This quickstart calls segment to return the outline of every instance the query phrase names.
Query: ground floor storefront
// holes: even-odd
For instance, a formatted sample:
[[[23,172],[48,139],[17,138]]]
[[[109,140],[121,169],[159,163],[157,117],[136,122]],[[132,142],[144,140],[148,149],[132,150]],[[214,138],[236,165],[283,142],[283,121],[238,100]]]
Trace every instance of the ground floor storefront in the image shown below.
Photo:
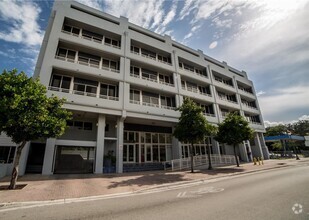
[[[163,169],[170,161],[181,158],[188,158],[191,154],[189,145],[180,143],[172,134],[176,123],[169,122],[144,118],[123,117],[108,115],[79,112],[74,112],[73,120],[68,122],[68,128],[63,136],[56,139],[51,137],[45,141],[33,141],[27,144],[23,150],[20,162],[20,174],[29,173],[41,173],[45,175],[58,174],[81,173],[118,173],[149,170]],[[252,161],[253,157],[263,157],[268,160],[267,150],[262,133],[255,133],[255,137],[251,142],[247,141],[237,147],[237,154],[241,161],[247,162]],[[217,142],[212,138],[208,137],[203,141],[193,146],[193,156],[204,155],[208,153],[219,155],[234,155],[232,147]],[[13,157],[15,150],[15,145],[11,143],[0,145],[1,160],[4,160],[7,167],[5,172],[8,174],[12,166]],[[208,145],[211,152],[208,152]]]

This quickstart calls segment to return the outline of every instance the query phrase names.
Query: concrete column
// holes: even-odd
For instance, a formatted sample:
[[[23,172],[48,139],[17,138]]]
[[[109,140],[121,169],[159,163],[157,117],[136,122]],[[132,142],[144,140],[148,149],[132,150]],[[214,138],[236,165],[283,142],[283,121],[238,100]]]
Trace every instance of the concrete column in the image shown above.
[[[246,141],[246,148],[249,161],[249,162],[252,161],[253,161],[252,154],[252,149],[250,143],[250,141]]]
[[[244,144],[239,144],[239,150],[241,159],[245,162],[249,162],[248,156],[245,144],[243,143]]]
[[[263,134],[264,133],[260,133],[260,141],[262,146],[262,150],[264,159],[268,159],[270,158],[269,153],[268,147],[267,146],[265,142],[265,140]]]
[[[95,169],[94,173],[99,174],[103,172],[103,162],[104,146],[105,130],[106,120],[105,115],[100,114],[98,118],[97,135],[97,140],[95,165]]]
[[[221,155],[220,150],[219,143],[213,138],[211,138],[212,147],[213,151],[213,153],[220,156]]]
[[[30,146],[30,142],[27,142],[22,151],[19,163],[19,176],[23,176],[25,173],[27,162],[29,151]]]
[[[47,138],[45,151],[44,158],[42,172],[43,175],[52,175],[53,173],[53,163],[54,157],[56,157],[55,149],[55,145],[56,139],[54,138],[49,138],[48,140]]]
[[[116,172],[119,173],[123,173],[123,144],[124,122],[124,117],[123,119],[122,117],[117,120],[117,138],[116,155]]]
[[[258,133],[255,133],[254,141],[255,143],[254,149],[251,149],[254,151],[251,153],[255,154],[252,156],[257,157],[262,157],[263,155],[261,146],[260,139]]]

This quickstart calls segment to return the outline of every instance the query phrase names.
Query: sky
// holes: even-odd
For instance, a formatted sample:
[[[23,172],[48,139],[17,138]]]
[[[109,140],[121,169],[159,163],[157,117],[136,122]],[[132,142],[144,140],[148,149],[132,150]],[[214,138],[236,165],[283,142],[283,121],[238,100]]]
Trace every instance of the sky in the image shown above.
[[[266,126],[276,125],[282,123],[289,123],[301,120],[309,120],[309,0],[173,0],[77,0],[82,3],[118,17],[123,16],[128,18],[130,22],[138,25],[162,35],[169,35],[175,40],[189,47],[202,50],[205,54],[221,61],[225,61],[231,66],[239,70],[243,70],[247,72],[249,79],[253,81],[258,98],[264,121]],[[53,1],[45,0],[37,1],[23,0],[25,1],[0,0],[0,70],[17,68],[31,76],[33,73],[42,41],[53,4]]]

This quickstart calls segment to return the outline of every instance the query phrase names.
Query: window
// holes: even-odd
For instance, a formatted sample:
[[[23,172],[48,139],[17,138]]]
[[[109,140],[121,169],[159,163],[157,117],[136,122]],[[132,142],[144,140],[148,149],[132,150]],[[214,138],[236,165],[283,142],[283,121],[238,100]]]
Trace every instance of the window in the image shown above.
[[[143,92],[142,98],[143,102],[143,105],[157,107],[159,107],[159,95],[157,94],[152,93],[148,92]]]
[[[139,48],[135,46],[131,46],[131,52],[139,54],[140,52],[140,48]]]
[[[78,56],[78,60],[80,64],[86,65],[99,68],[100,59],[102,59],[98,56],[93,55],[81,52],[79,52]]]
[[[131,66],[130,69],[130,74],[134,76],[135,77],[139,78],[140,77],[140,73],[138,72],[140,72],[140,68],[133,66]]]
[[[152,59],[156,59],[156,53],[145,49],[141,48],[141,54],[147,57]]]
[[[108,69],[108,70],[110,69],[115,70],[119,70],[118,67],[118,62],[110,60],[103,58],[102,65],[102,69]]]
[[[161,98],[161,106],[162,108],[173,109],[171,108],[175,107],[175,99],[170,97],[163,96],[159,97]]]
[[[109,99],[114,99],[118,98],[118,87],[114,85],[105,84],[101,83],[100,92],[100,98]]]
[[[62,92],[67,92],[68,94],[70,87],[71,81],[71,77],[64,76],[58,75],[53,75],[51,80],[50,87],[49,89],[52,90],[56,91],[60,91],[60,88]]]
[[[140,91],[136,90],[132,90],[131,88],[130,93],[130,102],[136,104],[140,104]]]
[[[84,130],[90,130],[91,132],[92,128],[92,123],[90,122],[84,122]]]
[[[171,58],[166,56],[160,55],[158,53],[158,60],[165,63],[171,63]]]
[[[116,40],[106,37],[105,38],[105,44],[110,46],[114,46],[115,47],[120,48],[120,41]]]
[[[74,62],[76,53],[77,52],[72,50],[61,48],[59,48],[57,52],[56,58],[57,57],[59,59],[66,59],[67,61]]]
[[[101,43],[103,38],[103,35],[99,34],[83,29],[82,34],[82,35],[84,39],[93,40],[93,41]]]
[[[212,104],[208,105],[203,104],[199,105],[203,108],[203,113],[206,115],[210,116],[214,116],[213,104],[212,106]]]
[[[173,81],[172,76],[168,76],[160,74],[159,75],[159,82],[163,84],[169,84],[167,85],[173,84]]]
[[[79,78],[75,78],[74,81],[74,93],[80,95],[85,95],[95,97],[97,92],[98,82],[90,80],[87,80]]]
[[[72,128],[77,128],[75,129],[81,130],[92,131],[93,123],[91,122],[75,121],[68,121],[67,124],[69,126]]]
[[[13,163],[14,158],[15,154],[15,151],[16,147],[12,146],[0,146],[0,164],[3,163],[7,164],[8,163]]]
[[[66,33],[67,32],[74,34],[72,35],[79,35],[80,31],[80,29],[76,27],[73,27],[69,25],[64,24],[63,29]]]
[[[157,79],[157,73],[153,71],[142,68],[142,78],[150,81],[155,81],[156,83]]]

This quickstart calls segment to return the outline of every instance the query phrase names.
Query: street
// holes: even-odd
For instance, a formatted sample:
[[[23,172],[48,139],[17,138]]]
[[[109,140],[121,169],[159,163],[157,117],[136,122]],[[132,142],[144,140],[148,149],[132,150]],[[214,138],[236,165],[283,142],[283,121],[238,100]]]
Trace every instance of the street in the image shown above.
[[[171,190],[163,189],[158,192],[138,193],[124,197],[118,198],[102,199],[93,201],[79,202],[57,205],[49,205],[45,206],[4,211],[0,209],[0,219],[6,220],[17,219],[89,219],[186,219],[278,219],[309,219],[309,164],[305,163],[301,163],[295,166],[230,177],[223,180],[210,182]]]

